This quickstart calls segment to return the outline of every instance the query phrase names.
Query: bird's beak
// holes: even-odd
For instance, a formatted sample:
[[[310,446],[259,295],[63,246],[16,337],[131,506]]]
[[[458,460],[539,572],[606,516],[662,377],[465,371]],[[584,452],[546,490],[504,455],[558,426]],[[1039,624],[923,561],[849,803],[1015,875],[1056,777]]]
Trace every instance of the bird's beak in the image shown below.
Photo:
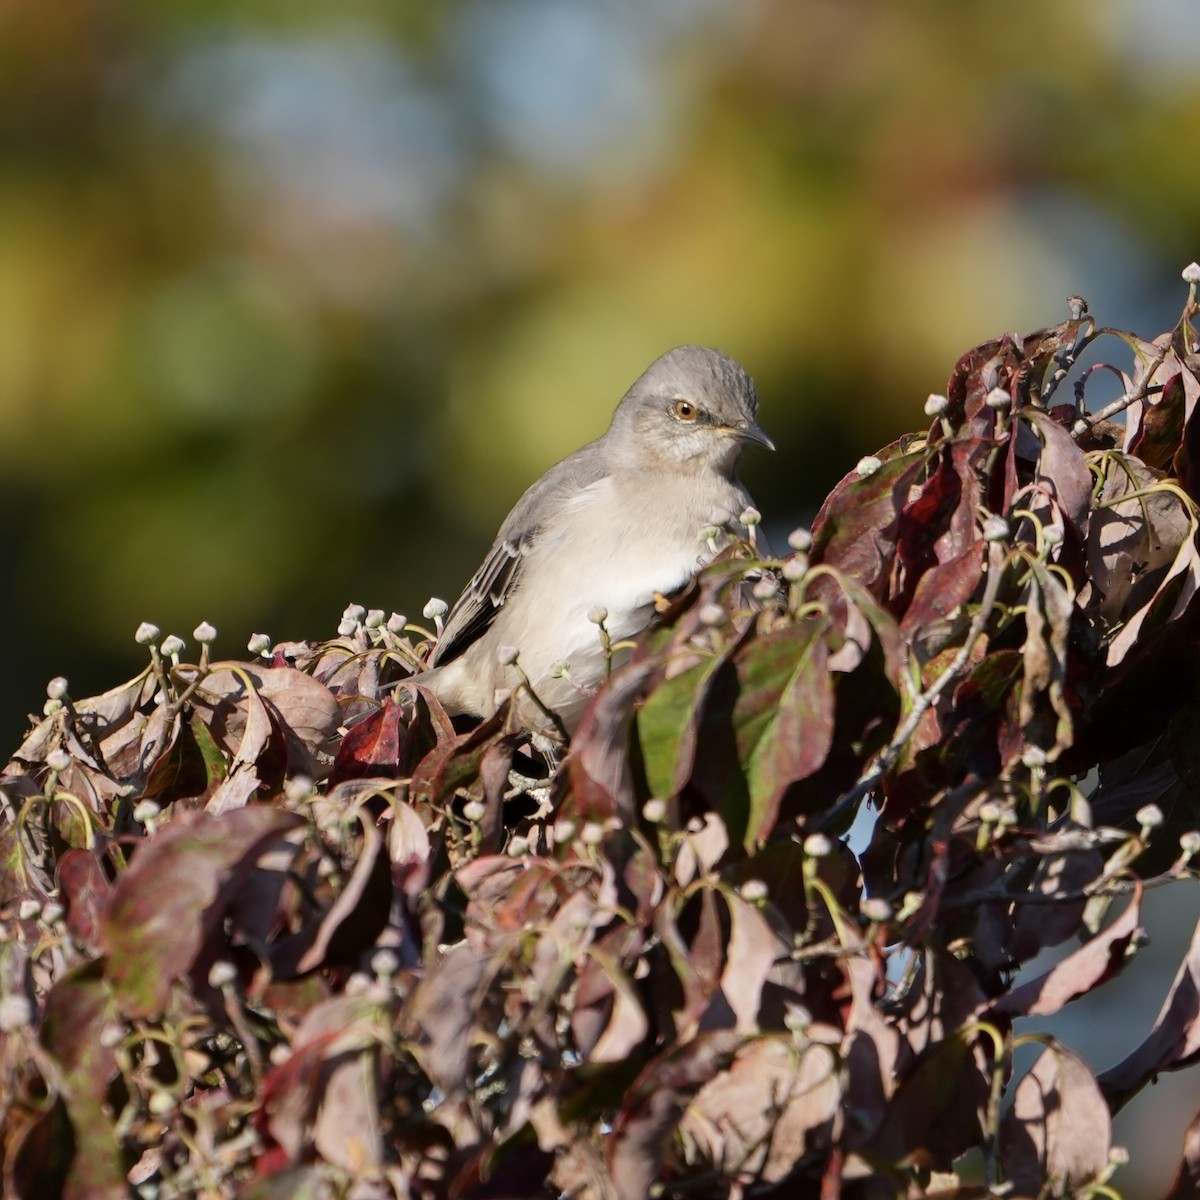
[[[757,443],[772,451],[776,449],[775,445],[771,439],[755,421],[749,421],[743,425],[736,427],[734,431],[742,440]]]

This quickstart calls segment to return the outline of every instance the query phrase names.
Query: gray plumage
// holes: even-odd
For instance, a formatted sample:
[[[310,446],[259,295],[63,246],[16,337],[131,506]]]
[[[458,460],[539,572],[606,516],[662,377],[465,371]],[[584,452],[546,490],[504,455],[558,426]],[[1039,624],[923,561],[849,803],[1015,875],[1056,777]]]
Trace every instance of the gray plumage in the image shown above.
[[[657,595],[668,596],[686,584],[713,555],[702,534],[716,509],[731,514],[733,527],[744,534],[735,518],[752,502],[733,471],[747,440],[774,448],[756,422],[757,402],[752,380],[737,362],[715,350],[687,345],[664,354],[637,379],[621,401],[605,434],[556,464],[526,491],[503,523],[487,556],[449,613],[424,679],[451,713],[489,714],[494,710],[496,689],[515,687],[520,676],[500,659],[501,647],[513,647],[538,696],[573,730],[592,690],[603,680],[605,663],[599,631],[589,612],[607,609],[606,627],[614,643],[635,636],[651,621]],[[536,725],[545,723],[526,701],[521,715]],[[554,667],[568,662],[569,677],[553,678]]]

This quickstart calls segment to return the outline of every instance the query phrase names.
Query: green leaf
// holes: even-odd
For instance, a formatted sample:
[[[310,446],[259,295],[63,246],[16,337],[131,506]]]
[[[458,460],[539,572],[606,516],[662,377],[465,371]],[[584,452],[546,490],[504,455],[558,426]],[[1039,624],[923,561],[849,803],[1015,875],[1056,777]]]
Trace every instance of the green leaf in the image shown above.
[[[637,726],[647,784],[652,796],[668,798],[674,795],[686,784],[694,760],[696,735],[701,709],[711,678],[726,660],[723,655],[697,664],[675,676],[666,679],[650,692],[637,714]]]
[[[820,614],[793,626],[747,641],[714,676],[698,730],[696,761],[692,781],[724,819],[732,842],[740,839],[748,851],[765,840],[775,825],[787,788],[821,768],[831,748],[834,722],[834,683],[827,667],[829,618]]]

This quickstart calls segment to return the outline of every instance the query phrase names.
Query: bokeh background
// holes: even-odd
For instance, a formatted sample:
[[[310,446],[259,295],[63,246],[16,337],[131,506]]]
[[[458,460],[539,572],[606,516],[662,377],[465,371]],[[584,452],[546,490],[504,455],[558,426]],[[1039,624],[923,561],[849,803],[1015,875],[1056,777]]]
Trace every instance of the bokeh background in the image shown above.
[[[1104,322],[1158,333],[1182,306],[1181,267],[1200,254],[1200,7],[1191,0],[906,0],[363,0],[343,6],[286,0],[0,0],[0,537],[5,657],[0,729],[13,746],[52,674],[66,674],[78,696],[115,684],[142,666],[132,631],[145,618],[184,636],[203,618],[219,627],[218,653],[238,655],[254,630],[279,639],[330,636],[347,601],[416,614],[431,593],[453,598],[513,500],[549,463],[601,431],[622,391],[657,353],[686,340],[719,345],[753,373],[777,455],[749,452],[743,473],[776,530],[809,518],[825,492],[858,457],[923,420],[920,406],[966,348],[988,337],[1054,323],[1079,292]],[[1124,1186],[1154,1195],[1168,1178],[1200,1087],[1185,1077],[1162,1114],[1120,1127],[1136,1158]],[[1100,1064],[1134,1043],[1145,1025],[1121,1006],[1096,1017]]]

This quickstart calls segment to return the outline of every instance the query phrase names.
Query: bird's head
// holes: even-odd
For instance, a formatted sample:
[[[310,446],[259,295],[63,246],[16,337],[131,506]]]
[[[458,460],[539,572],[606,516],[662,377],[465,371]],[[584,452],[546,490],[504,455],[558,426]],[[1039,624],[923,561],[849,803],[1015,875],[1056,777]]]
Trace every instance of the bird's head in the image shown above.
[[[736,361],[718,351],[696,345],[673,349],[656,360],[632,385],[615,412],[610,432],[629,448],[638,461],[648,467],[665,463],[705,464],[731,472],[745,443],[753,441],[773,450],[773,443],[757,422],[757,400],[752,379]]]

